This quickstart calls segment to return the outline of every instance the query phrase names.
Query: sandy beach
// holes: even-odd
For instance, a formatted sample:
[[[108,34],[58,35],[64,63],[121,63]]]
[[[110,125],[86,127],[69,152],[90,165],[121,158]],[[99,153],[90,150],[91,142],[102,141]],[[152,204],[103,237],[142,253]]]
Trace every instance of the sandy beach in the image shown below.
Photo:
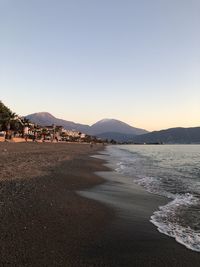
[[[90,156],[103,149],[101,145],[95,146],[91,149],[89,145],[81,144],[13,143],[0,143],[0,191],[0,212],[1,216],[0,227],[0,266],[48,266],[73,267],[86,266],[170,266],[190,266],[199,267],[200,254],[187,249],[172,239],[159,233],[149,221],[149,217],[154,209],[166,202],[165,198],[149,194],[137,186],[129,186],[122,184],[118,178],[103,165],[104,161]]]
[[[1,166],[0,179],[0,186],[1,190],[0,199],[0,212],[1,216],[0,225],[0,266],[85,266],[84,260],[86,259],[85,252],[98,238],[111,218],[112,211],[101,204],[82,198],[75,193],[75,190],[93,185],[102,182],[102,179],[94,175],[92,172],[102,168],[99,160],[89,159],[89,155],[100,148],[94,146],[92,150],[89,145],[66,144],[52,144],[22,143],[18,144],[10,143],[0,143],[0,162]]]

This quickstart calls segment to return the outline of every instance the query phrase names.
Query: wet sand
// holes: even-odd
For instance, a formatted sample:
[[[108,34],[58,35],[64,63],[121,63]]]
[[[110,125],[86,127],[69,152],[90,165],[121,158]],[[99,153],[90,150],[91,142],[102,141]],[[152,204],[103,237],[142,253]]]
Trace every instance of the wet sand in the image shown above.
[[[159,233],[149,221],[149,216],[156,207],[167,200],[150,194],[140,188],[127,186],[116,180],[116,176],[109,172],[107,167],[103,166],[103,161],[89,156],[101,150],[103,146],[95,146],[91,149],[89,145],[79,144],[47,144],[21,143],[17,144],[5,143],[0,143],[0,259],[0,266],[36,266],[60,266],[64,267],[95,266],[115,267],[120,266],[190,266],[199,267],[200,254],[190,251],[177,243],[173,239]],[[77,191],[84,191],[88,198],[78,195]],[[102,178],[94,173],[101,172]],[[103,177],[109,181],[104,182]]]
[[[149,221],[151,216],[155,210],[158,210],[158,207],[168,203],[170,199],[149,193],[142,188],[121,175],[111,171],[97,173],[107,181],[90,189],[88,189],[78,192],[83,196],[103,203],[115,210],[115,218],[106,230],[102,244],[102,255],[106,254],[107,262],[109,262],[108,266],[140,266],[144,267],[149,266],[162,267],[160,266],[173,267],[188,267],[192,266],[196,267],[200,266],[200,253],[189,250],[182,245],[178,243],[172,238],[158,232],[157,228]]]

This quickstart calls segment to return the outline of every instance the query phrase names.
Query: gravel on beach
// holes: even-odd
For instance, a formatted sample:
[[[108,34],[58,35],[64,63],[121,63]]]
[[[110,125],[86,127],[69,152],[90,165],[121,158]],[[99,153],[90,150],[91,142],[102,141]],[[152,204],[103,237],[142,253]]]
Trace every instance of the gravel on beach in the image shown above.
[[[82,256],[87,254],[88,249],[104,230],[104,226],[112,215],[111,210],[103,205],[87,199],[80,197],[75,191],[82,188],[98,184],[104,180],[92,173],[97,170],[106,169],[100,164],[100,160],[89,158],[90,154],[101,148],[101,146],[95,146],[91,149],[89,145],[85,144],[80,144],[16,143],[0,143],[0,258],[0,266],[18,266],[22,267],[27,266],[31,267],[44,266],[84,266],[84,257]]]

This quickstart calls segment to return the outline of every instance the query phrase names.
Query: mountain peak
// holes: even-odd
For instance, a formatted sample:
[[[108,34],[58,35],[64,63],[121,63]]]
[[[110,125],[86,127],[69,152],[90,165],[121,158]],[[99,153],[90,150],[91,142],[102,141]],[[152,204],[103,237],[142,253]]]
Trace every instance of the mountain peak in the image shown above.
[[[119,120],[115,119],[114,119],[105,118],[97,122],[91,126],[91,130],[94,135],[98,135],[98,134],[115,132],[116,133],[126,134],[130,134],[134,135],[143,134],[147,132],[147,131],[133,127]]]
[[[45,118],[55,118],[51,113],[47,112],[36,112],[38,113],[34,113],[27,116],[35,116]]]
[[[105,118],[101,120],[100,120],[94,124],[101,123],[106,123],[114,121],[118,121],[117,120],[110,118]]]
[[[70,130],[74,129],[75,130],[86,133],[89,131],[89,127],[88,125],[78,124],[71,121],[68,121],[54,117],[51,113],[47,112],[39,112],[37,113],[31,114],[26,116],[26,118],[30,120],[30,121],[39,125],[44,126],[55,124],[56,125],[63,126],[65,129]]]

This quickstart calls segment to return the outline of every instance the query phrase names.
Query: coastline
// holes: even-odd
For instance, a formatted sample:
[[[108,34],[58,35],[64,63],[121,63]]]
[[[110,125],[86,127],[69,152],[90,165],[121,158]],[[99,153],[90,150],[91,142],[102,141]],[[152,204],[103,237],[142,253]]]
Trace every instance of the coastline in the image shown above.
[[[159,232],[156,226],[150,222],[152,214],[161,206],[163,206],[171,201],[169,198],[151,193],[147,192],[143,187],[132,182],[122,175],[111,170],[109,172],[105,171],[96,173],[105,179],[104,183],[85,190],[80,192],[81,195],[100,202],[114,209],[116,213],[116,215],[109,229],[104,237],[104,247],[103,251],[109,251],[108,256],[110,259],[110,266],[152,266],[159,267],[164,266],[169,267],[174,266],[193,267],[199,267],[200,253],[188,249],[173,238]],[[107,162],[106,166],[111,167],[110,163]],[[105,158],[101,156],[97,156],[97,158]]]
[[[0,242],[0,266],[33,266],[37,267],[46,266],[74,267],[101,266],[107,267],[152,266],[158,267],[163,266],[184,267],[188,266],[199,267],[200,254],[187,249],[171,238],[158,232],[155,226],[149,220],[153,210],[167,201],[166,199],[149,193],[136,185],[122,184],[123,177],[118,176],[105,166],[105,161],[90,156],[102,150],[103,146],[95,146],[91,149],[89,145],[73,144],[46,144],[23,143],[19,144],[7,143],[0,143],[0,150],[1,169],[0,178],[0,211],[1,215],[0,228],[1,233]],[[79,195],[77,191],[85,192],[88,198]]]

